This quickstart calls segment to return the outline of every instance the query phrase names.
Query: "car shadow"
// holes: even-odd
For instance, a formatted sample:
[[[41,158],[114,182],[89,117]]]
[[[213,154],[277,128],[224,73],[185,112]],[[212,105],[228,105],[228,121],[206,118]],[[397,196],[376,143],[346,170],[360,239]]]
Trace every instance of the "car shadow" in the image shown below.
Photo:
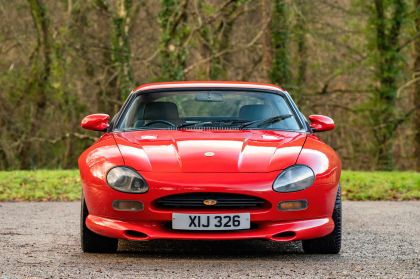
[[[170,240],[156,240],[145,242],[120,240],[119,245],[118,254],[135,257],[148,257],[171,258],[175,259],[194,258],[218,259],[223,258],[257,258],[290,255],[299,254],[303,253],[300,241],[292,242],[276,242],[261,240],[213,241],[192,241]]]

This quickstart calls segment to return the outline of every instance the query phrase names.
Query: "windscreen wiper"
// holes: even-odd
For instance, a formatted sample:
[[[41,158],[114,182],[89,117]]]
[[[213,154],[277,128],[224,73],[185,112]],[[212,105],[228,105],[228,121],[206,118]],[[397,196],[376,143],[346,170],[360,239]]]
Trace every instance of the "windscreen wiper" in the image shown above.
[[[272,117],[265,119],[258,120],[247,122],[239,126],[239,129],[242,129],[249,126],[256,124],[257,127],[259,127],[271,124],[282,121],[293,116],[292,114],[283,114],[285,115],[281,115]]]
[[[207,121],[201,122],[203,121],[199,122],[201,121],[197,122],[186,122],[181,124],[177,126],[177,129],[187,127],[189,126],[202,125],[212,124],[214,122]]]

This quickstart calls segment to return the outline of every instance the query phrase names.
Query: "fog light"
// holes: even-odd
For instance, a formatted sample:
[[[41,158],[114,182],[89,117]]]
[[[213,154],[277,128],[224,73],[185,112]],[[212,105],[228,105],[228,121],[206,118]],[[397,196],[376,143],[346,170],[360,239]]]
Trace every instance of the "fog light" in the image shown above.
[[[306,200],[295,200],[291,201],[285,201],[279,202],[278,207],[279,210],[284,211],[294,211],[303,210],[307,208],[308,206],[308,204]]]
[[[138,201],[122,200],[114,200],[112,204],[112,206],[115,210],[122,211],[141,211],[145,208],[144,207],[143,203]]]

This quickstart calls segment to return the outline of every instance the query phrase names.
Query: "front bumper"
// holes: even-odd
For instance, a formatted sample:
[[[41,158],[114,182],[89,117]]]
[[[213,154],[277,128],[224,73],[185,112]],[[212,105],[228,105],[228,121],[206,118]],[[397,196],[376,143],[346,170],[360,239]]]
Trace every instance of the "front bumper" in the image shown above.
[[[129,222],[89,215],[86,221],[87,227],[98,234],[113,238],[132,240],[174,239],[181,240],[228,240],[251,239],[265,239],[275,241],[290,241],[315,238],[324,236],[332,232],[334,228],[334,223],[331,218],[323,218],[307,220],[271,223],[266,223],[254,229],[241,230],[235,231],[199,231],[179,231],[171,229],[159,222]]]
[[[276,241],[290,241],[323,237],[334,230],[334,223],[331,218],[335,201],[337,186],[332,183],[317,183],[302,191],[290,193],[277,193],[272,190],[272,183],[278,174],[277,172],[267,173],[226,173],[222,174],[218,173],[142,173],[141,174],[148,182],[150,189],[146,194],[129,194],[116,191],[104,184],[87,184],[84,180],[83,189],[85,198],[89,213],[86,222],[88,228],[98,234],[109,237],[132,240],[172,239],[187,240],[223,240],[246,239],[266,239]],[[229,209],[207,210],[167,209],[157,208],[154,202],[158,199],[165,196],[192,192],[201,192],[230,193],[254,196],[261,198],[269,202],[271,206],[267,208],[255,209]],[[175,230],[171,228],[172,212],[181,213],[197,213],[220,214],[249,212],[251,217],[251,229],[232,231],[195,231]],[[144,205],[144,210],[139,212],[127,212],[117,211],[112,208],[113,200],[134,200],[141,201]],[[300,211],[281,211],[277,208],[277,204],[282,201],[302,199],[308,200],[308,208]]]

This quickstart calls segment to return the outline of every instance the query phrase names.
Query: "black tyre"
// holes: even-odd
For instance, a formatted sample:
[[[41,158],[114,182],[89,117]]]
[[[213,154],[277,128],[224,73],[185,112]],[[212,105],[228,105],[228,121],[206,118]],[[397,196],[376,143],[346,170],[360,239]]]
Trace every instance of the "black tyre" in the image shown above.
[[[88,229],[85,222],[88,215],[88,210],[83,196],[82,195],[81,208],[81,220],[80,225],[81,247],[83,252],[94,253],[112,253],[117,251],[118,245],[118,239],[110,238],[99,235],[95,233]]]
[[[302,242],[303,249],[305,253],[316,254],[339,254],[341,247],[342,222],[342,213],[341,192],[341,188],[339,184],[337,193],[335,205],[332,217],[335,225],[333,232],[321,238],[314,239],[304,240]]]

